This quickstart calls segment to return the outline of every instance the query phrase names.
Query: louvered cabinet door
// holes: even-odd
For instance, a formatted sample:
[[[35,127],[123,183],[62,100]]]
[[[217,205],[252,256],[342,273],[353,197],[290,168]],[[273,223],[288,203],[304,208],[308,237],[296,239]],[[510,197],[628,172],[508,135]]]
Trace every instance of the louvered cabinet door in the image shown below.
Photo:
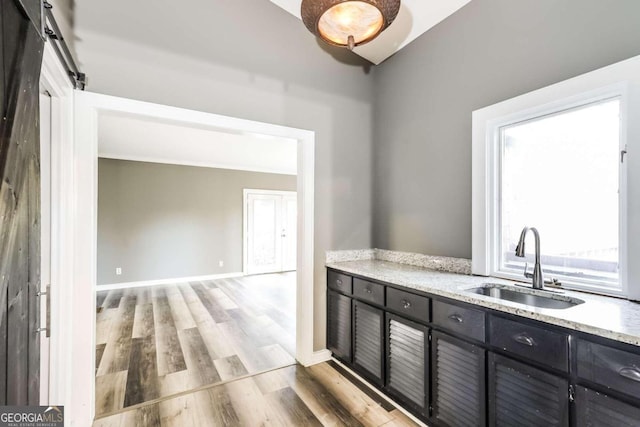
[[[383,376],[383,326],[384,318],[383,311],[358,301],[354,302],[354,334],[355,332],[353,362],[358,371],[365,377],[377,385],[381,387]]]
[[[386,326],[387,342],[387,388],[388,392],[402,401],[405,406],[409,406],[421,414],[428,415],[428,331],[427,327],[404,319],[395,315],[387,314]]]
[[[568,380],[501,356],[489,353],[489,406],[490,422],[492,426],[523,426],[538,427],[568,426],[568,402]]]
[[[327,346],[337,358],[349,363],[351,362],[351,299],[338,293],[332,291],[328,291],[327,304]]]
[[[442,333],[434,331],[432,335],[432,363],[433,371],[432,375],[433,411],[432,417],[436,419],[439,425],[444,425],[454,427],[477,427],[486,425],[485,367],[485,350],[476,346],[454,338]]]
[[[622,402],[606,395],[587,388],[578,386],[576,396],[576,405],[577,421],[576,425],[582,427],[635,427],[640,426],[640,407]]]

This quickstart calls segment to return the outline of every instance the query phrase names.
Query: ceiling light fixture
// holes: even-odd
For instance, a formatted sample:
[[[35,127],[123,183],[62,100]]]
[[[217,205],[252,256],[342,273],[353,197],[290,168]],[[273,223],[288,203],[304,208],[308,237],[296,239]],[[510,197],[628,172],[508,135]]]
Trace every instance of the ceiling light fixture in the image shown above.
[[[309,31],[329,44],[346,47],[351,50],[355,47],[366,43],[374,39],[392,23],[397,16],[400,6],[400,0],[302,0],[301,9],[302,20]]]

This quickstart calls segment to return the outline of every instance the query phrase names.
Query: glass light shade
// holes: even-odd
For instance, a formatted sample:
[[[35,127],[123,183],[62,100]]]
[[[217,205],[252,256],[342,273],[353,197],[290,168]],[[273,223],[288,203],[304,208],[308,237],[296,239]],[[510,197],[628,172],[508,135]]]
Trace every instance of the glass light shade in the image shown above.
[[[400,9],[401,0],[301,0],[301,18],[309,31],[329,44],[346,47],[350,49],[369,42],[374,39],[394,21]]]
[[[349,44],[349,36],[353,36],[356,45],[374,38],[381,30],[384,24],[384,18],[381,11],[372,4],[361,1],[348,1],[334,5],[323,13],[318,22],[318,31],[323,38],[336,44],[345,46]]]

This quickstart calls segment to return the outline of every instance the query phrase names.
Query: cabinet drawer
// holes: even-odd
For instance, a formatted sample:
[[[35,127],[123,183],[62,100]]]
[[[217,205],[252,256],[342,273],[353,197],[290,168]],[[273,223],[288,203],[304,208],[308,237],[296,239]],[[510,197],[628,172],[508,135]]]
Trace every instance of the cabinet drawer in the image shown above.
[[[635,397],[640,396],[640,354],[636,354],[583,340],[578,340],[577,373],[579,377],[610,388],[630,395]]]
[[[352,294],[352,279],[350,276],[333,271],[329,270],[327,278],[327,283],[329,288],[333,289],[346,294]]]
[[[353,285],[353,292],[354,296],[367,301],[380,305],[384,305],[384,286],[374,283],[366,281],[361,279],[355,278]]]
[[[405,316],[426,322],[429,322],[429,298],[389,287],[387,287],[387,307]]]
[[[485,341],[485,313],[479,310],[461,307],[456,305],[434,300],[433,305],[433,323],[452,332],[467,336],[476,340],[483,342]]]
[[[547,330],[540,327],[509,320],[495,316],[490,316],[489,336],[491,344],[505,351],[524,357],[562,371],[568,372],[568,335]]]

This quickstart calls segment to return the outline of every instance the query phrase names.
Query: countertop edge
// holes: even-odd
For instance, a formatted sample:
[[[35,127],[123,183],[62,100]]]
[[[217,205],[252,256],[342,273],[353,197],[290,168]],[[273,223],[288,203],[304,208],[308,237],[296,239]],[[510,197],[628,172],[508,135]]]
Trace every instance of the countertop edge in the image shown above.
[[[484,282],[512,284],[511,281],[491,277],[477,276],[471,276],[416,267],[402,266],[408,268],[419,269],[427,275],[450,275],[452,280],[452,286],[458,286],[458,288],[450,289],[443,289],[427,285],[402,281],[396,277],[380,274],[374,275],[368,274],[361,269],[351,267],[345,262],[326,262],[325,267],[406,288],[410,290],[424,292],[462,302],[467,303],[509,314],[517,315],[522,317],[589,334],[640,347],[640,336],[619,331],[612,330],[584,323],[576,320],[566,319],[547,313],[535,312],[536,308],[528,309],[519,304],[513,303],[508,303],[471,293],[464,292],[464,290],[477,286]],[[369,260],[373,261],[401,265],[389,261]],[[578,293],[571,292],[572,297]],[[640,313],[640,304],[638,309]]]

